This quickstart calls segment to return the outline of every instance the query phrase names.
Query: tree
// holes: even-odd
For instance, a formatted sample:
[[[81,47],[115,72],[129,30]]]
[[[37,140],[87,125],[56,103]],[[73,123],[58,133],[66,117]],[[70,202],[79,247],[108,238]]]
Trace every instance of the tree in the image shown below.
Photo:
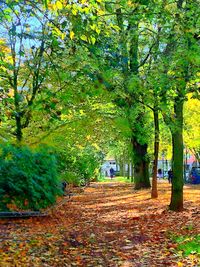
[[[0,85],[4,96],[3,99],[4,110],[5,112],[3,126],[7,127],[6,123],[9,119],[9,124],[13,126],[15,121],[15,130],[13,133],[16,137],[18,142],[22,142],[23,130],[29,125],[34,104],[37,96],[44,87],[43,85],[48,73],[51,64],[46,60],[51,52],[49,39],[47,36],[48,30],[47,23],[44,17],[40,17],[35,16],[31,5],[9,1],[7,1],[1,5],[1,44],[4,48],[0,55]]]
[[[164,29],[163,36],[164,36],[161,54],[161,74],[159,78],[163,89],[163,95],[162,99],[163,107],[162,111],[165,121],[169,125],[172,137],[173,151],[173,174],[172,191],[170,207],[171,210],[179,211],[183,209],[183,105],[188,93],[192,91],[198,93],[198,88],[197,84],[193,82],[196,78],[197,72],[198,59],[197,55],[199,54],[198,38],[196,38],[197,29],[198,13],[196,12],[197,8],[197,1],[188,2],[180,0],[175,3],[168,3],[165,5],[169,26],[167,32]],[[166,106],[168,103],[168,109]]]
[[[99,3],[88,2],[86,8],[84,3],[78,3],[74,1],[73,7],[65,4],[60,5],[52,4],[49,9],[54,10],[55,16],[61,15],[65,24],[70,31],[70,38],[74,40],[74,48],[77,42],[82,43],[88,50],[97,65],[99,69],[92,70],[93,82],[97,81],[99,89],[103,87],[112,94],[112,98],[116,105],[126,113],[132,133],[132,146],[134,151],[135,181],[135,187],[138,189],[144,187],[150,187],[149,176],[148,171],[147,140],[142,136],[146,118],[144,107],[137,108],[137,100],[140,94],[136,93],[139,86],[139,67],[141,67],[139,62],[138,25],[138,18],[141,19],[141,11],[145,8],[146,3],[139,4],[139,9],[134,10],[134,7],[127,5],[119,0],[116,4],[110,4],[105,2]],[[121,88],[121,93],[113,94],[116,84],[111,76],[115,71],[116,79],[120,79],[121,83],[117,88]],[[129,78],[130,74],[135,82],[135,92],[130,92],[128,88],[130,79]],[[130,113],[137,109],[138,114],[136,119],[137,123],[136,128],[130,114]],[[121,31],[118,39],[113,35],[117,31]],[[68,14],[67,18],[63,16],[62,10],[66,10]],[[108,63],[108,57],[112,57],[112,61]],[[120,59],[117,65],[116,58]],[[111,45],[114,40],[115,46]],[[123,14],[131,13],[127,16]],[[91,73],[91,68],[87,71]],[[108,45],[102,42],[108,42]],[[143,65],[145,61],[141,60]],[[109,69],[105,68],[109,65]]]
[[[32,53],[31,62],[23,55],[28,51],[27,47],[18,50],[21,38],[25,36],[15,29],[24,29],[17,22],[18,14],[15,14],[15,23],[10,22],[6,13],[5,4],[12,10],[14,5],[4,3],[2,21],[7,24],[11,23],[9,34],[12,46],[6,53],[11,55],[11,64],[5,61],[5,53],[2,54],[2,63],[1,74],[4,91],[1,97],[5,104],[3,108],[7,110],[7,105],[13,106],[17,131],[18,140],[21,139],[23,126],[30,125],[30,114],[40,120],[37,112],[33,113],[35,99],[42,87],[46,89],[40,96],[38,109],[44,108],[46,112],[46,129],[51,130],[52,126],[47,122],[54,122],[56,127],[66,129],[64,117],[71,114],[87,113],[92,101],[100,105],[106,101],[102,96],[102,91],[110,99],[106,102],[115,105],[117,112],[128,126],[128,133],[124,132],[125,138],[131,140],[134,163],[135,189],[150,187],[148,168],[149,158],[147,153],[151,134],[152,117],[150,111],[154,116],[154,163],[153,186],[152,197],[156,197],[156,180],[157,162],[159,147],[159,112],[162,112],[163,117],[171,132],[173,148],[173,163],[174,177],[172,185],[171,210],[181,210],[183,206],[183,105],[190,91],[197,97],[199,93],[198,80],[199,51],[198,14],[198,4],[196,0],[189,1],[181,0],[152,2],[148,1],[119,1],[115,2],[101,1],[73,1],[69,4],[62,1],[42,1],[46,7],[46,11],[42,17],[43,8],[38,2],[28,1],[28,6],[33,8],[35,17],[43,18],[48,23],[49,43],[45,38],[44,33],[46,29],[42,23],[40,27],[40,33],[36,37],[41,41],[36,53]],[[26,70],[30,71],[32,65],[36,64],[35,71],[31,72],[29,77],[18,67],[19,63]],[[7,101],[7,95],[13,93],[13,101]],[[15,3],[20,10],[25,11],[20,4]],[[51,68],[45,68],[48,60],[51,64]],[[44,72],[45,79],[41,80],[40,74]],[[46,69],[51,76],[47,78]],[[13,90],[9,93],[10,85]],[[52,117],[48,118],[51,110]],[[60,88],[56,90],[58,82]],[[15,74],[20,74],[21,79]],[[22,88],[25,80],[24,91]],[[45,45],[45,50],[41,47]],[[32,89],[27,91],[27,87]],[[26,97],[19,98],[22,95]],[[76,97],[74,93],[76,89]]]

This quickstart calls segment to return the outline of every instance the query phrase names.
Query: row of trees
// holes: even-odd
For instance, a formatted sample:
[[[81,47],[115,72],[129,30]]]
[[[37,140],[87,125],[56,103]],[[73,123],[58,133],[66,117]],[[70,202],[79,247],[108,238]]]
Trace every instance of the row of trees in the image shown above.
[[[90,144],[98,150],[106,148],[114,143],[116,139],[121,139],[132,149],[127,150],[134,165],[134,183],[136,189],[150,187],[149,172],[149,147],[154,134],[154,161],[152,189],[152,197],[157,197],[157,165],[160,137],[160,125],[161,118],[166,124],[171,133],[173,152],[173,169],[174,175],[170,210],[183,210],[183,107],[189,93],[192,98],[199,99],[199,78],[198,67],[199,63],[198,0],[186,1],[182,0],[174,1],[163,0],[155,1],[142,0],[138,1],[124,1],[120,0],[112,2],[106,0],[88,1],[73,1],[69,2],[63,1],[31,1],[2,1],[1,10],[1,28],[0,77],[2,122],[1,136],[8,136],[8,132],[15,135],[18,142],[23,142],[23,132],[25,141],[29,143],[41,142],[41,140],[63,140],[56,145],[66,143],[79,146]],[[195,143],[195,150],[199,151]],[[34,134],[35,138],[30,137]]]

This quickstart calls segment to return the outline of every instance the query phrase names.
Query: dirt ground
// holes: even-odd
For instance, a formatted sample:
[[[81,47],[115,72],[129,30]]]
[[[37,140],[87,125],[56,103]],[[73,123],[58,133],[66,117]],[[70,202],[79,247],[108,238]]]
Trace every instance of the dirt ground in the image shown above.
[[[127,183],[118,183],[109,181],[102,183],[93,183],[81,193],[70,198],[66,197],[62,205],[57,205],[47,217],[23,219],[0,219],[0,266],[3,267],[17,266],[21,267],[26,266],[41,266],[60,267],[64,266],[109,267],[126,267],[183,266],[187,267],[192,266],[200,266],[200,259],[198,255],[192,255],[184,257],[181,252],[177,250],[177,245],[173,240],[173,236],[182,235],[200,234],[200,186],[194,186],[190,185],[184,187],[184,202],[185,210],[179,213],[168,211],[168,207],[170,200],[170,185],[165,181],[158,181],[159,195],[158,199],[154,200],[150,198],[150,190],[145,190],[135,191],[132,185]]]

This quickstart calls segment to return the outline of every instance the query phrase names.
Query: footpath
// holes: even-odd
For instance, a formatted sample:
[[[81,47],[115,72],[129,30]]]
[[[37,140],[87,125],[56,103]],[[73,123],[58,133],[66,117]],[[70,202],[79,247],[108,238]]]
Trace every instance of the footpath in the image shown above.
[[[200,217],[199,208],[200,200],[195,191],[188,187],[186,194],[187,198],[185,204],[186,210],[181,213],[170,212],[166,209],[170,199],[169,191],[171,187],[166,183],[158,183],[159,193],[159,198],[155,200],[150,199],[150,190],[146,190],[134,191],[133,186],[127,183],[118,183],[109,181],[104,183],[93,183],[81,193],[72,197],[61,206],[53,210],[49,216],[45,217],[35,217],[27,219],[0,219],[0,267],[20,266],[59,267],[65,266],[100,267],[132,267],[195,266],[200,266],[198,255],[183,257],[173,240],[174,235],[200,234]],[[194,201],[190,201],[192,194],[197,196]]]

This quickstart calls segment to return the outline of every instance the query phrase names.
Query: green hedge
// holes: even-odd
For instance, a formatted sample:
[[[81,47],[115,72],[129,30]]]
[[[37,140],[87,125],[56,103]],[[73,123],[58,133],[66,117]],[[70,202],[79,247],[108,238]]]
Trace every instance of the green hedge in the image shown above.
[[[99,170],[102,163],[103,157],[102,153],[97,151],[91,146],[88,146],[83,149],[72,150],[70,151],[66,149],[60,150],[57,154],[58,161],[59,165],[60,180],[66,180],[68,183],[76,185],[80,185],[80,184],[83,178],[84,179],[88,181],[90,181],[96,178],[96,180],[99,174]]]
[[[34,151],[27,147],[18,147],[11,145],[1,145],[0,148],[0,210],[8,210],[8,204],[15,204],[18,208],[26,210],[38,210],[47,207],[56,202],[56,196],[62,193],[61,191],[57,177],[56,162],[55,156],[51,153],[47,147],[40,148]]]

